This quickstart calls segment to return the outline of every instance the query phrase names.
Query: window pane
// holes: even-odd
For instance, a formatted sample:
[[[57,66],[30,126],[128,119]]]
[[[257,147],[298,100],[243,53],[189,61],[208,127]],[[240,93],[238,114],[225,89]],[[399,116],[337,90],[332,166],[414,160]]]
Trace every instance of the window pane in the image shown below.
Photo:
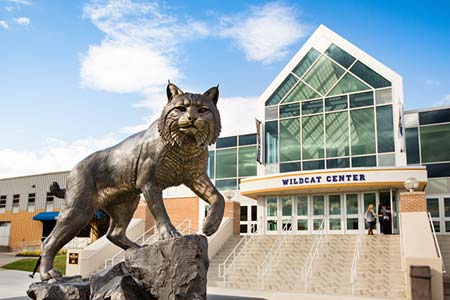
[[[420,127],[421,152],[422,158],[422,163],[433,162],[446,161],[450,161],[450,124],[443,125],[435,125]]]
[[[331,111],[345,109],[347,108],[347,97],[346,95],[344,96],[333,97],[325,99],[325,110],[327,111]]]
[[[430,212],[431,216],[434,217],[440,217],[439,210],[439,199],[437,198],[427,198],[427,211]]]
[[[347,229],[350,230],[358,230],[358,218],[348,218],[347,221]]]
[[[270,220],[268,221],[267,222],[267,230],[270,231],[277,231],[277,221],[275,220]]]
[[[304,81],[310,85],[316,90],[323,95],[325,95],[344,73],[344,69],[336,64],[326,57],[322,56],[307,73],[304,78]]]
[[[364,212],[367,211],[369,204],[372,204],[376,209],[376,194],[374,193],[364,193]]]
[[[386,154],[378,155],[378,166],[395,166],[395,154],[393,153],[389,154]]]
[[[246,224],[241,224],[240,227],[240,233],[247,233],[248,227]]]
[[[450,221],[445,221],[445,232],[450,232]]]
[[[224,180],[216,180],[215,183],[216,188],[221,191],[232,190],[237,190],[237,180],[235,179],[226,179]]]
[[[445,217],[450,217],[450,199],[449,197],[445,197],[447,198],[444,198],[444,209]]]
[[[360,107],[373,105],[374,101],[373,100],[373,92],[364,92],[366,93],[362,93],[354,94],[350,95],[350,106],[351,108],[355,108]]]
[[[278,106],[273,106],[271,107],[266,107],[265,112],[265,120],[271,120],[278,119]]]
[[[313,215],[324,215],[324,196],[320,196],[322,195],[318,196],[312,196],[313,206]]]
[[[232,149],[216,150],[216,178],[222,178],[237,177],[237,165],[236,167],[237,159],[237,148],[230,148]]]
[[[291,117],[300,115],[300,105],[297,103],[292,104],[284,105],[280,106],[280,118]]]
[[[379,88],[391,86],[391,83],[383,77],[364,64],[358,61],[355,64],[351,69],[350,71],[357,76],[370,85],[375,88]]]
[[[233,136],[229,137],[219,138],[216,144],[216,149],[218,148],[222,148],[233,147],[237,146],[237,138],[236,136]]]
[[[346,194],[346,211],[347,215],[354,214],[358,214],[358,198],[357,194]]]
[[[313,48],[311,48],[311,49],[294,69],[293,72],[294,73],[300,77],[302,77],[302,76],[306,71],[314,62],[320,55],[318,51]]]
[[[282,216],[292,216],[292,208],[293,202],[292,197],[283,197],[281,201],[282,201]]]
[[[247,221],[248,219],[248,206],[241,206],[240,209],[240,221]]]
[[[322,223],[323,219],[314,219],[313,222],[313,230],[319,230]]]
[[[292,119],[280,120],[280,161],[291,161],[300,160],[300,119],[296,118]]]
[[[329,207],[329,214],[332,215],[340,215],[341,213],[341,206],[340,195],[330,195],[329,197],[328,195]]]
[[[349,73],[348,73],[344,75],[344,76],[339,82],[330,92],[328,95],[337,95],[355,92],[360,91],[368,90],[371,88],[365,84],[355,77]]]
[[[282,222],[282,229],[283,231],[287,231],[291,230],[292,226],[292,222],[291,219],[283,219]]]
[[[307,216],[308,214],[308,197],[306,196],[298,196],[296,197],[297,205],[297,216]]]
[[[372,167],[376,166],[376,156],[365,156],[363,157],[353,157],[352,160],[352,167]]]
[[[446,109],[441,109],[425,112],[419,112],[419,119],[420,125],[434,124],[439,123],[450,122],[450,108]]]
[[[341,158],[337,159],[333,159],[327,160],[327,169],[342,168],[348,168],[350,165],[349,158]]]
[[[307,231],[308,229],[308,220],[304,219],[299,219],[301,220],[297,220],[297,230],[300,231]]]
[[[265,125],[265,162],[268,163],[274,163],[278,162],[278,124],[277,120],[272,122],[266,122]]]
[[[343,112],[333,113],[326,114],[325,120],[326,122],[326,139],[327,157],[340,157],[349,155],[349,148],[348,125],[348,112],[347,111]]]
[[[341,220],[336,218],[330,218],[329,221],[329,229],[332,230],[341,230]]]
[[[377,131],[378,151],[379,153],[390,152],[394,152],[394,139],[393,120],[393,116],[392,105],[386,106],[380,106],[376,108],[377,116]]]
[[[300,82],[289,94],[283,101],[282,103],[287,103],[316,98],[320,97],[320,95],[318,94],[312,89],[302,82]]]
[[[281,163],[280,166],[280,173],[290,172],[299,171],[301,170],[301,163],[299,162],[293,162],[291,163]]]
[[[282,99],[289,91],[295,84],[298,80],[296,77],[290,74],[282,83],[277,89],[269,98],[264,105],[268,106],[278,104]]]
[[[214,151],[208,151],[208,163],[207,170],[208,176],[212,179],[214,179]]]
[[[433,221],[433,225],[436,233],[437,231],[437,233],[441,232],[440,227],[440,221]]]
[[[302,115],[305,115],[318,113],[323,111],[323,100],[321,99],[317,100],[305,102],[302,102]]]
[[[343,66],[343,67],[348,68],[355,60],[355,58],[337,46],[333,44],[324,52],[330,57]]]
[[[406,135],[405,133],[406,142],[407,164],[418,164],[420,161],[419,150],[418,129],[419,128],[406,128]]]
[[[440,163],[436,164],[432,164],[426,165],[428,177],[430,178],[445,177],[450,177],[450,163]]]
[[[303,170],[311,170],[324,169],[325,167],[324,160],[318,160],[314,161],[307,161],[303,162]]]
[[[375,92],[376,100],[376,104],[383,104],[392,103],[392,90],[391,88],[387,88],[389,89],[378,90]]]
[[[256,138],[256,134],[248,134],[244,135],[240,135],[239,138],[239,144],[240,146],[251,145],[255,145],[257,143]]]
[[[277,216],[277,198],[275,197],[269,197],[271,198],[267,198],[267,216],[271,217],[272,216]]]
[[[367,108],[365,109],[353,110],[350,112],[351,122],[351,147],[352,155],[358,155],[362,154],[375,153],[375,139],[374,116],[374,112],[372,108]]]
[[[323,115],[314,115],[316,116],[305,117],[303,118],[302,131],[302,135],[303,139],[302,144],[303,155],[303,159],[307,159],[324,158],[324,152],[323,139],[324,135],[323,122]]]
[[[251,208],[251,220],[253,221],[257,221],[257,207],[256,205],[252,205]]]
[[[256,146],[249,146],[245,147],[240,147],[238,148],[239,154],[239,177],[252,176],[256,176],[257,172],[256,151]]]

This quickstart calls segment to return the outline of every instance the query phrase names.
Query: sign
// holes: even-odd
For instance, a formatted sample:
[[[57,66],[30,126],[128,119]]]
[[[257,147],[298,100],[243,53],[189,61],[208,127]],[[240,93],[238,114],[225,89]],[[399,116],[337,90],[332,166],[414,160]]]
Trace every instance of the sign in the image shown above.
[[[349,183],[352,182],[357,182],[366,181],[365,174],[356,173],[354,174],[327,175],[303,176],[287,178],[282,178],[281,181],[282,185],[285,186],[295,185],[310,184],[330,183],[345,182]]]
[[[69,264],[78,264],[79,254],[80,253],[68,253],[69,257]]]

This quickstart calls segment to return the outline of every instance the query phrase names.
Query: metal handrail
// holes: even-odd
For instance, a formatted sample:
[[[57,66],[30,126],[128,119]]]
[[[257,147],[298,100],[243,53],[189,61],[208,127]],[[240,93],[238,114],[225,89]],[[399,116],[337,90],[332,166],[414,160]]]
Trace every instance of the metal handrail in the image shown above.
[[[282,245],[287,245],[288,235],[293,230],[292,219],[291,223],[287,223],[282,227],[282,233],[277,239],[269,251],[266,256],[262,263],[258,267],[258,277],[261,281],[261,288],[264,289],[265,276],[272,271],[272,264],[275,258],[281,254]],[[289,224],[290,224],[290,228],[288,228]]]
[[[158,237],[156,229],[156,225],[154,225],[140,236],[136,239],[133,241],[139,245],[141,245],[155,241]],[[181,235],[182,234],[190,234],[192,221],[189,219],[184,219],[181,223],[176,226],[177,231],[179,231]],[[125,250],[122,249],[115,254],[110,258],[105,260],[105,269],[109,267],[110,266],[114,266],[116,262],[115,261]],[[124,258],[120,258],[119,263]],[[150,232],[151,233],[149,238],[148,236]]]
[[[304,279],[305,293],[307,290],[307,285],[309,277],[312,276],[313,263],[319,252],[323,237],[324,231],[324,226],[325,218],[323,218],[317,234],[314,240],[304,265],[302,269],[303,281]]]
[[[227,279],[227,269],[229,264],[232,265],[233,271],[237,270],[236,269],[236,261],[239,256],[243,253],[247,251],[248,246],[250,243],[254,244],[255,237],[258,232],[259,228],[256,224],[252,224],[250,230],[251,234],[245,235],[243,237],[221,264],[219,264],[219,269],[218,273],[219,278],[223,278],[224,282],[224,287],[226,287]],[[255,229],[253,232],[253,227]]]
[[[428,213],[428,217],[431,227],[436,250],[437,250],[438,255],[441,260],[442,264],[442,270],[445,275],[447,273],[443,259],[440,248],[437,238],[434,226],[432,219],[431,213],[429,211]]]
[[[399,225],[400,239],[400,243],[401,261],[401,269],[404,273],[405,269],[405,263],[404,250],[404,246],[402,230],[402,213],[399,213]]]
[[[359,260],[361,247],[362,235],[363,232],[360,228],[358,234],[355,244],[354,256],[353,257],[351,271],[351,281],[352,293],[354,296],[355,292],[355,288],[357,276],[357,265]]]

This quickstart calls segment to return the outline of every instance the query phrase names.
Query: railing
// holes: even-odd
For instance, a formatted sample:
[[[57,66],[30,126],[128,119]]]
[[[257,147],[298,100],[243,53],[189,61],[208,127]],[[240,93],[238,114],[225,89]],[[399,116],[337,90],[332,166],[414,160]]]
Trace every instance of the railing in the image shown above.
[[[402,225],[402,215],[403,214],[399,213],[399,223],[400,239],[400,243],[401,261],[401,269],[404,273],[405,271],[405,264],[404,247]]]
[[[148,230],[134,241],[136,243],[139,245],[147,244],[157,240],[158,236],[157,232],[155,225]],[[180,224],[176,226],[177,231],[182,235],[191,233],[191,223],[192,223],[190,219],[184,219]],[[105,269],[109,267],[113,266],[117,263],[123,260],[123,254],[125,250],[121,250],[110,258],[105,260]]]
[[[252,234],[244,235],[242,239],[239,242],[233,249],[229,255],[225,258],[224,262],[219,265],[219,277],[223,279],[224,287],[226,287],[227,281],[227,277],[228,269],[232,267],[234,272],[236,269],[236,260],[242,253],[246,253],[249,244],[254,243],[255,237],[259,229],[257,224],[252,224],[249,232],[255,232]],[[253,228],[257,228],[254,231]]]
[[[270,274],[272,270],[272,266],[274,259],[280,255],[282,250],[282,245],[286,246],[289,232],[292,232],[293,225],[291,220],[291,223],[288,223],[283,226],[282,229],[283,234],[280,235],[275,242],[267,254],[261,265],[258,266],[258,277],[261,281],[261,288],[264,289],[265,277],[266,275]]]
[[[354,296],[355,292],[355,288],[357,276],[357,265],[359,260],[361,247],[362,235],[363,232],[360,228],[358,234],[355,244],[354,256],[353,257],[351,271],[351,281],[352,293]]]
[[[302,276],[304,281],[305,291],[306,293],[309,277],[313,276],[312,275],[313,265],[316,258],[320,250],[320,248],[322,241],[324,233],[324,225],[325,219],[322,219],[322,221],[317,234],[314,239],[313,243],[309,252],[306,260],[304,265],[302,269]]]
[[[428,212],[428,217],[432,231],[436,250],[437,250],[438,255],[441,260],[442,264],[442,270],[444,274],[447,273],[444,262],[442,256],[439,244],[437,238],[434,226],[430,212]]]

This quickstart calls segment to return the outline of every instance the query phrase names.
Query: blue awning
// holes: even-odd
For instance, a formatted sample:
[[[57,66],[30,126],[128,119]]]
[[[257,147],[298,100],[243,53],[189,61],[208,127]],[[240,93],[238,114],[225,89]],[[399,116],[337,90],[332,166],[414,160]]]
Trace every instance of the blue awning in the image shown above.
[[[59,213],[57,212],[41,212],[33,216],[33,220],[43,221],[56,220]]]
[[[43,221],[56,220],[58,216],[59,212],[41,212],[33,216],[33,220]],[[101,211],[97,211],[94,215],[94,216],[95,219],[99,219],[106,218],[106,214],[105,213]]]

